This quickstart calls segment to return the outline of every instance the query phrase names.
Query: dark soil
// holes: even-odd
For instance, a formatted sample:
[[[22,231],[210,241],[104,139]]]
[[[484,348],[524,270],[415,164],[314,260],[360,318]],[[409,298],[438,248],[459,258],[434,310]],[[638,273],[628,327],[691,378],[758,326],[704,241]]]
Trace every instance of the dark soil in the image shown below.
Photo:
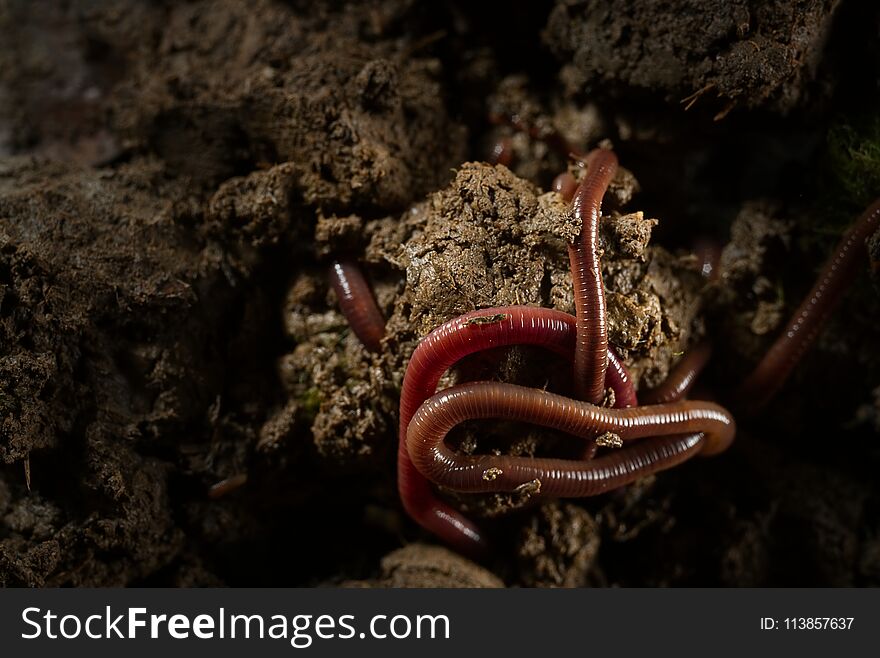
[[[436,545],[405,516],[397,498],[394,467],[399,389],[407,362],[419,338],[442,322],[474,308],[517,303],[574,309],[565,243],[578,231],[549,181],[570,164],[553,139],[585,149],[609,139],[623,165],[606,200],[601,239],[611,341],[642,389],[657,385],[694,342],[711,337],[716,351],[699,393],[722,400],[769,345],[859,206],[879,193],[880,147],[863,128],[878,110],[880,11],[856,0],[552,2],[425,4],[402,0],[363,3],[74,1],[63,4],[14,0],[0,5],[0,584],[9,586],[210,585],[480,586],[717,585],[880,585],[880,494],[876,486],[880,428],[880,233],[869,241],[864,275],[783,392],[761,417],[740,420],[737,440],[727,454],[691,462],[595,500],[537,502],[524,495],[449,496],[491,529],[495,550],[486,565],[476,565]],[[327,265],[337,255],[361,262],[388,322],[381,354],[367,352],[348,328],[327,282]],[[515,348],[493,360],[469,359],[443,380],[493,378],[565,391],[567,367],[533,351]],[[562,454],[572,442],[542,429],[505,423],[468,423],[451,437],[463,451],[502,450],[521,455]],[[717,279],[703,278],[695,248],[708,242],[724,245]],[[499,138],[512,145],[509,167],[485,163]],[[515,116],[531,133],[488,118]]]

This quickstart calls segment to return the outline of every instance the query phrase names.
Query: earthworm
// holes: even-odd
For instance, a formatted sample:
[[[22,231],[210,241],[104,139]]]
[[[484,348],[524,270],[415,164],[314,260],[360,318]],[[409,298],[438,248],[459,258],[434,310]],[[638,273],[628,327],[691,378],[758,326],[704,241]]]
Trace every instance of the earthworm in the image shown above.
[[[429,483],[413,466],[406,445],[406,432],[413,415],[423,402],[435,393],[440,378],[455,363],[469,355],[489,348],[525,344],[540,346],[563,356],[570,356],[574,350],[576,327],[575,317],[557,310],[540,307],[508,306],[472,311],[440,325],[422,340],[414,352],[406,369],[400,399],[398,470],[398,488],[405,510],[419,524],[466,554],[485,553],[485,539],[476,525],[435,495]],[[629,373],[613,353],[609,351],[609,367],[606,374],[609,386],[615,391],[615,406],[635,405],[635,393]]]
[[[638,406],[638,402],[634,385],[630,374],[614,350],[609,345],[608,352],[608,366],[605,373],[605,387],[613,390],[615,397],[613,408],[625,408]]]
[[[510,137],[504,136],[496,140],[492,145],[491,154],[489,160],[492,164],[497,164],[509,167],[513,160],[513,143]]]
[[[571,173],[567,171],[556,176],[553,181],[551,186],[552,190],[560,194],[565,202],[570,202],[573,197],[578,185],[577,181]]]
[[[334,261],[330,270],[330,280],[337,297],[340,309],[357,337],[367,350],[378,353],[381,349],[381,342],[385,332],[385,321],[370,288],[357,264],[350,261]]]
[[[612,152],[602,149],[596,149],[587,156],[588,171],[578,188],[572,203],[574,218],[581,227],[579,237],[568,248],[573,281],[577,327],[577,338],[574,363],[574,390],[578,398],[596,404],[601,402],[604,392],[604,382],[608,350],[608,332],[606,306],[598,246],[598,232],[602,199],[617,169],[617,158]]]
[[[408,426],[406,444],[414,465],[425,477],[438,484],[462,492],[508,492],[530,483],[537,485],[541,494],[562,497],[580,497],[596,495],[649,474],[678,464],[697,453],[715,454],[727,448],[735,435],[735,421],[724,408],[710,402],[683,401],[656,406],[611,410],[536,389],[495,382],[478,382],[454,386],[434,395],[421,405]],[[656,437],[589,462],[558,459],[486,455],[472,456],[456,454],[443,440],[451,429],[465,420],[500,418],[532,423],[584,438],[594,437],[597,433],[612,432],[624,441],[647,437]]]
[[[854,280],[862,263],[865,242],[880,224],[880,199],[876,199],[863,213],[852,227],[846,232],[830,258],[823,268],[815,284],[795,312],[782,333],[740,387],[738,397],[753,413],[763,407],[775,394],[784,383],[796,364],[817,337],[822,327],[841,298],[844,291]]]
[[[688,352],[684,356],[675,366],[661,385],[640,395],[642,404],[657,404],[673,402],[685,397],[695,383],[698,376],[710,359],[712,351],[711,345],[708,341],[704,341]]]
[[[238,489],[246,484],[248,477],[246,473],[238,473],[216,483],[209,488],[208,496],[213,499],[221,498],[229,493]]]

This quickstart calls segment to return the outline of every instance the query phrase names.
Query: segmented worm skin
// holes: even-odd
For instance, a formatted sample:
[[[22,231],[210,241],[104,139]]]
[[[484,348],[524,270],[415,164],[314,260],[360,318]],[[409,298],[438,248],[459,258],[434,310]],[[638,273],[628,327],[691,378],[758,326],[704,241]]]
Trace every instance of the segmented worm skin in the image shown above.
[[[368,350],[378,353],[381,349],[381,342],[385,332],[385,321],[370,288],[357,264],[349,261],[337,261],[332,263],[330,271],[330,280],[337,297],[340,309],[357,337]]]
[[[560,497],[581,497],[599,494],[654,472],[676,465],[698,453],[715,454],[728,448],[735,434],[735,421],[724,408],[710,402],[681,401],[657,406],[611,410],[536,389],[495,382],[477,382],[454,386],[431,397],[418,410],[407,428],[407,449],[415,467],[431,481],[457,491],[468,492],[511,491],[534,482],[542,494]],[[588,461],[489,455],[472,456],[456,454],[443,441],[450,430],[464,420],[500,418],[527,422],[588,439],[604,432],[613,432],[625,441],[647,437],[659,437],[640,442],[635,447],[616,450],[599,459]]]
[[[631,375],[613,349],[609,345],[607,367],[605,374],[605,387],[613,390],[615,397],[613,408],[624,408],[638,406],[637,396]],[[573,316],[568,316],[573,321]]]
[[[607,366],[608,334],[606,306],[598,247],[598,232],[602,199],[617,169],[617,157],[609,151],[598,149],[591,152],[587,157],[588,170],[577,190],[572,203],[574,218],[582,228],[579,237],[568,249],[574,287],[575,306],[577,322],[577,343],[575,353],[574,370],[575,374],[574,387],[576,397],[594,404],[600,403],[604,394],[604,377]]]
[[[643,404],[653,405],[672,402],[686,397],[701,372],[707,364],[712,354],[712,347],[708,341],[704,341],[688,352],[684,356],[676,365],[662,384],[656,388],[642,393],[640,397]]]
[[[816,283],[796,311],[784,330],[740,388],[738,397],[750,412],[755,412],[765,405],[775,394],[783,384],[796,364],[817,337],[822,327],[861,267],[865,253],[865,243],[880,224],[880,198],[861,215],[857,221],[845,234],[821,272]]]
[[[435,329],[423,339],[413,354],[406,370],[401,392],[398,459],[398,486],[401,499],[408,514],[422,526],[466,554],[479,554],[485,551],[484,535],[475,524],[436,496],[428,480],[414,468],[406,444],[406,432],[412,418],[422,403],[434,394],[441,377],[453,365],[466,356],[490,348],[513,345],[536,345],[569,358],[574,349],[576,330],[575,318],[568,314],[543,307],[509,306],[472,311],[447,322]],[[635,405],[636,398],[630,375],[615,354],[609,352],[608,385],[615,391],[615,406]]]

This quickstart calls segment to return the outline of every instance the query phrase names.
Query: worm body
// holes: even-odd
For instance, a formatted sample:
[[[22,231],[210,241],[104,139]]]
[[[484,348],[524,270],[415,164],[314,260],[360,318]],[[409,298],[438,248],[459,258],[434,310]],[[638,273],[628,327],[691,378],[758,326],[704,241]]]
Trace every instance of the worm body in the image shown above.
[[[714,403],[686,401],[650,407],[612,410],[535,389],[493,382],[478,382],[455,386],[434,395],[421,406],[409,424],[406,442],[414,466],[430,480],[454,490],[472,492],[510,491],[533,481],[539,481],[541,494],[563,497],[577,497],[595,495],[681,462],[698,453],[715,454],[727,448],[735,435],[735,423],[727,411]],[[474,456],[458,455],[445,444],[445,437],[452,428],[466,419],[502,418],[532,423],[584,438],[594,437],[597,433],[614,432],[624,441],[647,437],[655,437],[589,462],[490,455]]]
[[[541,307],[509,306],[472,311],[447,322],[435,329],[421,341],[411,358],[406,371],[401,392],[398,461],[398,488],[404,507],[410,516],[424,527],[461,551],[471,554],[485,552],[485,540],[476,525],[436,496],[424,476],[415,469],[406,446],[406,433],[412,417],[425,400],[435,394],[440,378],[453,365],[466,356],[489,348],[516,345],[533,345],[543,347],[557,354],[570,357],[574,349],[576,330],[575,318],[569,314]],[[635,392],[629,374],[616,356],[609,351],[608,385],[615,391],[615,406],[635,405]]]
[[[611,151],[596,149],[587,156],[588,171],[576,192],[572,203],[574,217],[582,227],[579,237],[568,249],[573,281],[577,324],[577,340],[574,365],[575,377],[574,385],[576,397],[598,405],[603,396],[605,372],[607,367],[608,333],[606,307],[598,246],[598,232],[602,199],[617,169],[617,158]]]
[[[366,349],[373,352],[381,352],[381,342],[385,332],[385,321],[377,305],[373,294],[360,269],[355,263],[348,261],[337,261],[332,264],[330,271],[330,280],[337,297],[340,309],[354,332]]]
[[[711,345],[708,341],[704,341],[688,352],[684,356],[672,370],[665,381],[658,387],[642,394],[642,404],[659,404],[673,402],[686,397],[700,373],[705,367],[711,356],[712,350]]]
[[[552,183],[552,190],[560,194],[565,202],[570,202],[573,197],[578,185],[577,181],[571,173],[566,171],[556,176]]]
[[[857,221],[845,234],[821,272],[815,284],[794,314],[781,334],[742,385],[738,396],[751,411],[757,411],[771,399],[783,384],[796,364],[814,341],[844,292],[858,273],[865,251],[865,242],[880,224],[880,198],[865,210]]]
[[[509,167],[513,160],[513,143],[510,137],[504,136],[495,141],[491,147],[491,152],[489,160],[491,164],[497,164]]]

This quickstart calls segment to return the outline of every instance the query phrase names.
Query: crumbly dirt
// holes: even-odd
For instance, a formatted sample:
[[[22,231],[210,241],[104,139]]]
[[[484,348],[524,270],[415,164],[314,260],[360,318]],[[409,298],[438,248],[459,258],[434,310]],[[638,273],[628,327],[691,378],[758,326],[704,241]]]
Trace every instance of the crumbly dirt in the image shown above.
[[[619,7],[596,0],[559,0],[551,13],[543,39],[563,64],[562,78],[570,94],[584,94],[598,88],[626,94],[650,93],[662,96],[666,102],[708,106],[721,117],[734,107],[767,108],[784,113],[823,94],[812,85],[840,0],[773,1],[745,0],[688,0],[672,6],[661,0],[641,0]]]
[[[371,15],[369,11],[345,10],[340,17],[323,16],[320,8],[306,20],[289,21],[290,9],[266,0],[245,5],[235,2],[198,2],[170,6],[166,28],[150,51],[137,58],[127,79],[119,85],[112,108],[114,125],[130,146],[149,145],[179,171],[210,181],[221,181],[242,167],[286,161],[294,171],[295,188],[306,204],[329,208],[360,207],[374,209],[402,207],[411,199],[436,188],[463,157],[465,130],[439,109],[441,64],[434,59],[415,55],[419,45],[382,37],[388,23],[410,8],[406,2],[384,5],[391,16]]]
[[[538,512],[530,516],[528,524],[522,529],[517,548],[520,570],[523,575],[523,585],[531,587],[582,587],[588,585],[591,570],[595,564],[601,542],[601,535],[599,524],[589,512],[575,505],[562,503],[544,505]]]
[[[736,345],[735,354],[749,354],[752,362],[756,361],[765,347],[767,337],[772,337],[783,322],[787,321],[784,291],[777,278],[779,272],[773,269],[791,245],[791,222],[780,218],[780,209],[764,199],[746,203],[731,225],[730,240],[722,251],[719,263],[719,281],[715,287],[717,291],[716,301],[730,317],[730,322],[719,323],[727,328],[723,342]],[[747,367],[747,363],[740,363],[740,371]]]
[[[170,509],[168,486],[171,464],[158,456],[177,436],[203,421],[218,367],[218,335],[224,323],[220,306],[201,304],[203,298],[222,300],[228,287],[211,252],[185,239],[183,225],[192,209],[184,184],[165,178],[161,163],[142,160],[112,171],[98,171],[22,158],[4,159],[0,181],[0,300],[0,405],[2,412],[0,455],[9,481],[3,521],[8,533],[0,544],[3,581],[9,584],[125,584],[161,569],[180,548],[184,537]],[[115,554],[112,561],[95,558],[107,550]]]
[[[578,231],[550,182],[563,169],[585,174],[562,147],[614,146],[623,164],[604,203],[600,235],[611,341],[642,390],[658,385],[689,346],[710,337],[716,353],[697,393],[721,399],[760,356],[805,292],[848,217],[851,200],[823,176],[827,127],[875,106],[874,46],[839,29],[880,24],[880,14],[849,1],[690,3],[676,13],[653,1],[604,5],[590,0],[511,4],[506,19],[477,2],[429,7],[409,0],[379,0],[353,5],[292,1],[73,2],[0,2],[0,586],[208,585],[495,586],[880,585],[880,496],[875,485],[880,427],[878,327],[880,232],[870,240],[864,276],[766,415],[739,419],[738,439],[724,456],[692,462],[595,499],[553,502],[533,495],[445,496],[491,529],[495,551],[481,566],[441,548],[406,517],[397,498],[394,460],[400,385],[416,341],[442,322],[478,307],[523,303],[574,310],[566,244]],[[381,353],[369,353],[350,331],[327,281],[328,264],[340,255],[360,263],[388,320]],[[568,367],[535,350],[515,349],[461,363],[440,384],[481,377],[569,391]],[[533,427],[502,422],[464,424],[450,438],[461,451],[574,456],[570,439]],[[693,238],[705,234],[723,246],[716,279],[703,277]],[[486,164],[498,139],[511,142],[510,166]],[[723,114],[735,106],[727,121],[694,125],[694,113]],[[710,84],[686,114],[678,101]]]
[[[379,578],[371,581],[353,581],[342,584],[348,587],[394,588],[398,587],[415,588],[499,588],[504,587],[503,581],[489,571],[442,547],[422,544],[413,544],[390,553],[381,560],[381,572]]]

